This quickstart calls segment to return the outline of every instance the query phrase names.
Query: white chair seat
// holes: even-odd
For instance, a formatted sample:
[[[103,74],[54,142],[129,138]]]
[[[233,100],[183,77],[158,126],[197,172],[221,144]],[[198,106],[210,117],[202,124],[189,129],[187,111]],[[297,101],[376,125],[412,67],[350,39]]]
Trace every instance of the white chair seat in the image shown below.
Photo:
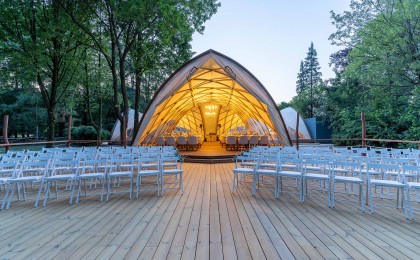
[[[144,168],[149,167],[157,167],[158,165],[158,163],[152,163],[148,164],[144,164],[140,165]]]
[[[383,186],[398,187],[405,187],[405,184],[401,183],[397,181],[387,180],[379,180],[373,179],[370,181],[371,185]]]
[[[324,174],[308,173],[304,175],[304,178],[308,179],[312,179],[327,180],[329,179],[329,176]]]
[[[346,169],[335,168],[334,171],[338,173],[348,173],[349,171],[350,170]]]
[[[41,181],[43,177],[44,176],[22,176],[24,177],[17,178],[13,178],[8,181],[12,183],[15,182],[24,182]]]
[[[407,182],[408,187],[411,189],[420,189],[420,183],[414,182]]]
[[[178,174],[183,172],[182,170],[178,169],[166,169],[165,171],[164,169],[164,174]]]
[[[339,176],[335,176],[334,181],[337,182],[342,182],[359,183],[364,183],[362,182],[364,181],[359,178],[355,177]]]
[[[132,172],[128,171],[121,171],[117,172],[113,172],[108,174],[109,177],[113,177],[126,176],[131,176],[132,174]]]
[[[11,178],[0,178],[0,183],[4,183],[8,182]]]
[[[232,170],[234,171],[232,172],[243,173],[250,173],[254,172],[254,169],[250,168],[237,168]]]
[[[278,173],[274,170],[264,169],[260,169],[255,172],[259,174],[275,175]]]
[[[82,175],[80,175],[79,174],[78,179],[89,179],[100,178],[104,176],[104,173],[86,173]]]
[[[0,169],[0,174],[7,174],[15,172],[13,171],[15,170],[3,169],[1,171]]]
[[[62,175],[57,175],[44,178],[49,181],[60,180],[74,179],[75,178],[75,174],[60,174]]]
[[[139,171],[138,174],[138,175],[145,176],[153,176],[159,173],[159,171],[157,170],[141,170],[143,171]]]
[[[280,173],[279,171],[279,176],[297,177],[300,177],[301,176],[301,172],[291,171],[281,171]]]

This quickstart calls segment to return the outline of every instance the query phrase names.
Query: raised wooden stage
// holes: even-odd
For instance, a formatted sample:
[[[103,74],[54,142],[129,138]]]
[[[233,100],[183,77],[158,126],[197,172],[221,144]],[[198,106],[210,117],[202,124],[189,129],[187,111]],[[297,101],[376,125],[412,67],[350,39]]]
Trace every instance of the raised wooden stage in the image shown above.
[[[376,214],[361,213],[354,204],[337,202],[334,209],[328,208],[325,198],[307,198],[304,203],[299,203],[296,194],[285,194],[279,199],[273,199],[272,193],[265,191],[258,192],[256,197],[251,196],[249,190],[244,189],[232,194],[231,189],[233,164],[198,164],[184,163],[185,191],[183,195],[177,190],[166,192],[163,197],[157,197],[153,192],[142,193],[138,199],[129,200],[127,195],[113,195],[108,203],[99,203],[98,197],[82,198],[78,205],[68,205],[68,199],[53,199],[44,207],[33,208],[33,202],[13,203],[10,209],[0,211],[0,259],[130,259],[317,259],[420,259],[420,212],[416,212],[416,221],[406,220],[401,211],[393,208],[377,208]]]
[[[201,163],[221,163],[232,162],[233,158],[237,155],[241,153],[241,151],[230,151],[232,150],[227,151],[226,148],[222,148],[219,142],[203,142],[202,146],[199,150],[195,151],[180,151],[181,155],[185,157],[184,158],[186,162]]]

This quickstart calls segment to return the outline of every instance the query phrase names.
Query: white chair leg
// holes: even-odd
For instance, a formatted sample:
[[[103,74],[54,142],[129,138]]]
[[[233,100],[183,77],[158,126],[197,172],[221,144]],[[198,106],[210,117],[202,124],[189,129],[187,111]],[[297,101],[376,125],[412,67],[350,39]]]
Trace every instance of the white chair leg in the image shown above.
[[[13,187],[10,196],[9,194],[9,198],[6,208],[7,210],[10,206],[10,204],[14,194],[16,186],[16,183],[13,183]]]
[[[6,201],[7,201],[8,194],[10,191],[11,184],[9,183],[6,189],[4,190],[6,190],[5,193],[1,207],[2,211],[6,205]]]
[[[372,215],[374,212],[373,202],[372,195],[373,197],[372,192],[372,190],[371,192],[372,187],[368,186],[370,187],[368,187],[369,193],[370,207]]]
[[[410,191],[408,187],[407,189],[407,193],[406,191],[407,195],[407,201],[410,212],[410,218],[413,220],[414,219],[412,207],[411,202],[410,195]]]

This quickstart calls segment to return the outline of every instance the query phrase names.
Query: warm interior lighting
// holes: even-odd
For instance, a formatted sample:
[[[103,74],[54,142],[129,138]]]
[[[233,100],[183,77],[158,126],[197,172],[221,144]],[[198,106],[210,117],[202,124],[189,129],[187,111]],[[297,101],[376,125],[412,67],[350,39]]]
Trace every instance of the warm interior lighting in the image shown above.
[[[205,108],[207,110],[215,110],[219,107],[216,105],[206,105]]]
[[[216,112],[211,112],[207,111],[209,112],[205,112],[205,115],[210,117],[214,117],[216,114]]]

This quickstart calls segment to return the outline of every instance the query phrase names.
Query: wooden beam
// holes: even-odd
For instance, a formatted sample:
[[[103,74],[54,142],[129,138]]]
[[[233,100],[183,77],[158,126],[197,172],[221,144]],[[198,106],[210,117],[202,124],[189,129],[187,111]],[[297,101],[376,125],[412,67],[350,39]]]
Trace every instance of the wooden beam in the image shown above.
[[[295,134],[296,142],[296,147],[298,151],[299,149],[299,112],[297,112],[296,130]]]
[[[364,112],[361,112],[362,129],[362,147],[365,148],[366,146],[366,128],[365,117]]]
[[[68,125],[67,138],[68,142],[67,143],[67,147],[70,147],[71,141],[71,133],[72,121],[72,117],[70,114],[68,117]]]
[[[3,140],[4,144],[9,144],[8,137],[8,125],[9,115],[4,115],[3,133]],[[10,150],[10,146],[5,146],[5,152],[9,151]]]

